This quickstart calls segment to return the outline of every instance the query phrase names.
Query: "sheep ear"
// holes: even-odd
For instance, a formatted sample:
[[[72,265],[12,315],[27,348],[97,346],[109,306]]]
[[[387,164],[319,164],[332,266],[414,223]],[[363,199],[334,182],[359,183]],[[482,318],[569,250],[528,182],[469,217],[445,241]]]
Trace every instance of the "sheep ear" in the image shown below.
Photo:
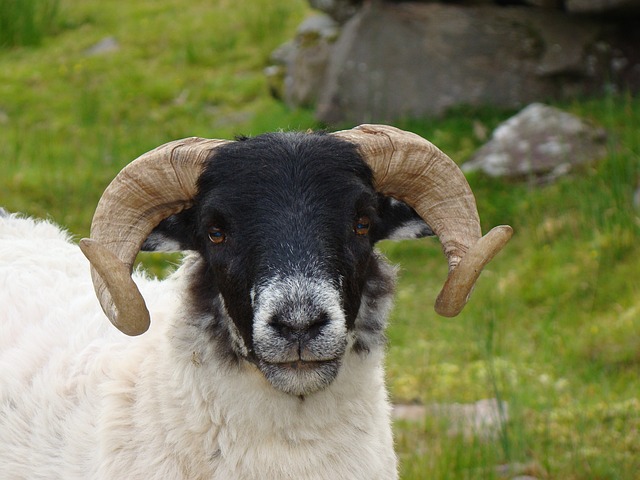
[[[388,196],[380,195],[378,210],[379,220],[376,224],[375,231],[373,235],[375,241],[386,239],[394,240],[413,239],[434,235],[433,231],[415,211],[414,209],[403,202]]]
[[[188,209],[177,214],[169,216],[158,224],[149,235],[141,247],[141,251],[155,251],[170,252],[190,250],[195,250],[194,219],[194,214],[193,209]]]

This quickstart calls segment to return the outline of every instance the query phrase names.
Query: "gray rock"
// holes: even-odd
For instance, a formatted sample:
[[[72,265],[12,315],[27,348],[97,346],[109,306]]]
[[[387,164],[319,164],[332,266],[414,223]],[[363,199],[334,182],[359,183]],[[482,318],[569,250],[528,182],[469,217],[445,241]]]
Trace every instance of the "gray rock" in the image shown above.
[[[496,6],[464,6],[437,4],[404,3],[396,4],[372,2],[366,5],[345,24],[331,56],[326,79],[320,86],[317,109],[318,118],[326,123],[388,121],[404,117],[436,116],[457,105],[490,105],[512,108],[522,106],[542,98],[557,98],[584,92],[584,76],[594,77],[602,67],[600,57],[594,58],[588,65],[586,51],[603,29],[601,22],[583,18],[570,18],[560,11],[538,8],[504,8]]]
[[[301,41],[318,38],[326,38],[335,39],[338,34],[338,24],[327,15],[318,14],[307,18],[301,23],[296,32],[297,37],[299,37]]]
[[[392,416],[394,420],[423,421],[428,417],[440,419],[446,422],[448,428],[447,433],[451,435],[462,435],[466,437],[478,436],[485,438],[489,438],[497,436],[509,418],[508,405],[504,402],[498,403],[497,399],[484,399],[473,403],[463,404],[457,403],[451,404],[409,405],[398,404],[393,406]]]
[[[114,37],[110,36],[103,39],[94,45],[85,50],[85,56],[93,56],[102,55],[114,52],[120,50],[120,45]]]
[[[509,3],[513,4],[522,3],[536,7],[556,9],[564,9],[570,13],[591,14],[611,13],[616,14],[640,14],[640,0],[523,0],[507,2],[500,2],[493,0],[463,0],[459,2],[464,5],[493,4],[500,3],[504,4]],[[309,4],[314,8],[326,13],[342,24],[357,12],[364,0],[309,0]],[[414,2],[427,3],[436,3],[442,0],[413,0]]]
[[[265,68],[263,72],[266,78],[269,89],[272,96],[280,100],[284,100],[286,87],[285,82],[287,78],[288,65],[294,57],[296,48],[294,41],[289,41],[279,47],[271,54],[270,61],[271,64]]]
[[[524,0],[525,3],[532,6],[544,8],[561,9],[563,5],[564,0]]]
[[[310,5],[314,8],[318,10],[326,13],[335,20],[340,23],[343,23],[356,13],[357,9],[362,5],[362,0],[309,0]]]
[[[575,13],[598,14],[606,13],[609,14],[640,14],[640,0],[565,0],[565,7],[568,12]]]
[[[544,15],[537,19],[533,23],[536,33],[540,35],[543,47],[537,63],[535,73],[546,80],[556,78],[563,75],[568,76],[580,76],[584,77],[589,74],[585,56],[590,48],[596,41],[602,29],[594,24],[592,20],[577,18],[571,18],[559,13],[553,13]]]
[[[567,173],[575,165],[589,163],[603,158],[606,154],[606,133],[603,129],[594,127],[573,115],[555,108],[535,102],[497,127],[493,133],[490,141],[478,150],[469,161],[462,165],[462,170],[468,172],[480,170],[491,176],[522,177],[539,177],[545,180],[552,180]]]
[[[325,78],[325,74],[331,52],[339,33],[338,24],[328,16],[319,14],[311,17],[306,20],[299,26],[294,40],[285,44],[277,49],[271,56],[272,64],[265,71],[271,92],[275,97],[284,99],[287,104],[294,106],[313,106],[316,102],[318,93],[321,89]]]
[[[520,480],[535,480],[539,478],[547,478],[549,477],[548,473],[542,465],[534,461],[524,463],[518,462],[508,464],[500,465],[494,468],[494,475],[501,479]]]

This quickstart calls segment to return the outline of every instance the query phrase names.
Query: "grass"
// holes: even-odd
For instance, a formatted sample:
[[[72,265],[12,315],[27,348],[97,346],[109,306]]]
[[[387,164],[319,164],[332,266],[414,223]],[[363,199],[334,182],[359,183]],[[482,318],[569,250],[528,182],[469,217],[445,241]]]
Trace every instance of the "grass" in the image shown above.
[[[194,135],[227,138],[239,133],[254,134],[271,129],[276,121],[283,128],[308,125],[312,121],[310,112],[290,113],[267,97],[262,72],[271,51],[286,39],[307,12],[304,1],[282,2],[276,7],[267,2],[192,2],[147,0],[124,6],[119,2],[95,1],[61,5],[67,24],[75,26],[47,40],[40,49],[13,48],[0,52],[0,109],[3,120],[0,150],[7,198],[14,200],[9,207],[43,216],[56,211],[56,219],[77,232],[85,234],[93,205],[116,170],[145,151],[172,139]],[[114,38],[119,47],[116,51],[100,55],[88,55],[86,50],[106,38]]]
[[[640,214],[631,201],[640,177],[640,98],[623,94],[559,104],[610,131],[608,157],[550,185],[536,188],[526,182],[495,180],[477,174],[470,176],[485,230],[501,222],[513,225],[517,235],[482,276],[467,309],[456,319],[437,318],[431,307],[447,271],[437,240],[381,244],[381,249],[402,269],[389,332],[388,381],[393,401],[433,403],[473,402],[485,398],[500,398],[508,404],[509,420],[495,437],[450,435],[445,421],[397,422],[396,441],[404,479],[501,479],[527,474],[543,478],[582,479],[634,479],[640,469],[640,251]],[[305,1],[221,0],[214,2],[176,0],[125,2],[89,0],[59,3],[55,35],[43,36],[38,47],[17,45],[0,49],[0,202],[6,209],[54,219],[79,236],[87,235],[93,209],[104,187],[121,167],[140,154],[166,141],[191,135],[222,138],[280,129],[320,128],[310,111],[289,109],[270,98],[262,71],[272,50],[290,37],[309,10]],[[468,157],[482,142],[473,134],[479,124],[490,130],[514,112],[461,108],[440,119],[405,120],[396,125],[427,137],[459,162]],[[113,38],[119,47],[115,51],[91,57],[87,49],[106,38]],[[157,255],[146,262],[159,268]]]
[[[626,95],[601,99],[589,99],[560,106],[604,125],[611,133],[608,157],[601,162],[545,187],[488,179],[478,175],[470,177],[486,227],[506,221],[514,226],[516,235],[511,245],[498,257],[483,276],[466,311],[455,320],[441,319],[427,312],[446,271],[431,261],[439,257],[438,247],[386,245],[388,255],[404,266],[391,334],[388,375],[395,400],[429,402],[466,402],[498,396],[509,403],[510,421],[498,437],[481,443],[477,438],[452,440],[415,425],[400,430],[399,441],[408,448],[405,464],[407,478],[420,478],[420,471],[436,472],[433,478],[491,478],[498,473],[477,467],[483,464],[523,464],[544,478],[591,479],[634,479],[640,466],[640,405],[638,375],[640,371],[640,296],[638,242],[640,235],[640,212],[632,206],[632,196],[640,178],[640,100]],[[450,152],[466,156],[475,119],[493,126],[496,120],[491,110],[476,112],[456,112],[434,127],[427,121],[425,133]],[[434,461],[414,451],[441,452]]]
[[[20,46],[35,46],[40,45],[46,35],[56,32],[59,7],[59,0],[0,0],[0,48]]]

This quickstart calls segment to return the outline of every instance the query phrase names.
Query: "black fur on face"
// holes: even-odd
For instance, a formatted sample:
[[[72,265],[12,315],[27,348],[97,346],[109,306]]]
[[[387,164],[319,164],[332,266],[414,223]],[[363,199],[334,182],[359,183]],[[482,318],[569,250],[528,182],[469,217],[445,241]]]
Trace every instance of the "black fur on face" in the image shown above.
[[[221,301],[233,325],[225,325],[234,339],[232,353],[255,363],[274,387],[291,394],[306,395],[327,385],[335,378],[347,345],[348,332],[353,332],[368,282],[377,285],[380,269],[372,246],[381,238],[415,238],[432,234],[428,226],[405,204],[378,194],[373,188],[371,171],[359,155],[355,145],[327,134],[276,133],[263,135],[223,145],[217,149],[198,182],[198,193],[193,207],[160,223],[144,244],[146,250],[196,250],[203,259],[192,293],[198,316],[211,319],[210,332],[220,332],[220,314],[215,313]]]

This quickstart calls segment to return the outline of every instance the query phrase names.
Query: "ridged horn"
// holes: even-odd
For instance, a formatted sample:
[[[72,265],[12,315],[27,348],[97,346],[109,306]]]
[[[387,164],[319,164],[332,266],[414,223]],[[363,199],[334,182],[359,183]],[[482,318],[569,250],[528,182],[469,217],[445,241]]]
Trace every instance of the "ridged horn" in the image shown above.
[[[479,275],[486,264],[501,250],[511,237],[512,229],[508,225],[496,227],[483,237],[474,196],[462,172],[452,160],[430,142],[415,134],[389,126],[379,125],[362,125],[353,129],[333,133],[337,136],[358,145],[359,151],[374,173],[375,188],[381,193],[403,201],[413,207],[439,238],[449,265],[448,277],[435,303],[435,312],[448,317],[456,316],[464,307]]]
[[[80,240],[80,247],[91,264],[91,274],[97,297],[103,310],[113,325],[127,335],[139,335],[148,329],[150,322],[149,312],[141,295],[131,276],[134,261],[145,239],[162,220],[191,206],[197,191],[197,181],[213,151],[228,141],[204,139],[194,137],[168,143],[142,155],[125,167],[107,187],[98,204],[92,221],[90,238]]]

